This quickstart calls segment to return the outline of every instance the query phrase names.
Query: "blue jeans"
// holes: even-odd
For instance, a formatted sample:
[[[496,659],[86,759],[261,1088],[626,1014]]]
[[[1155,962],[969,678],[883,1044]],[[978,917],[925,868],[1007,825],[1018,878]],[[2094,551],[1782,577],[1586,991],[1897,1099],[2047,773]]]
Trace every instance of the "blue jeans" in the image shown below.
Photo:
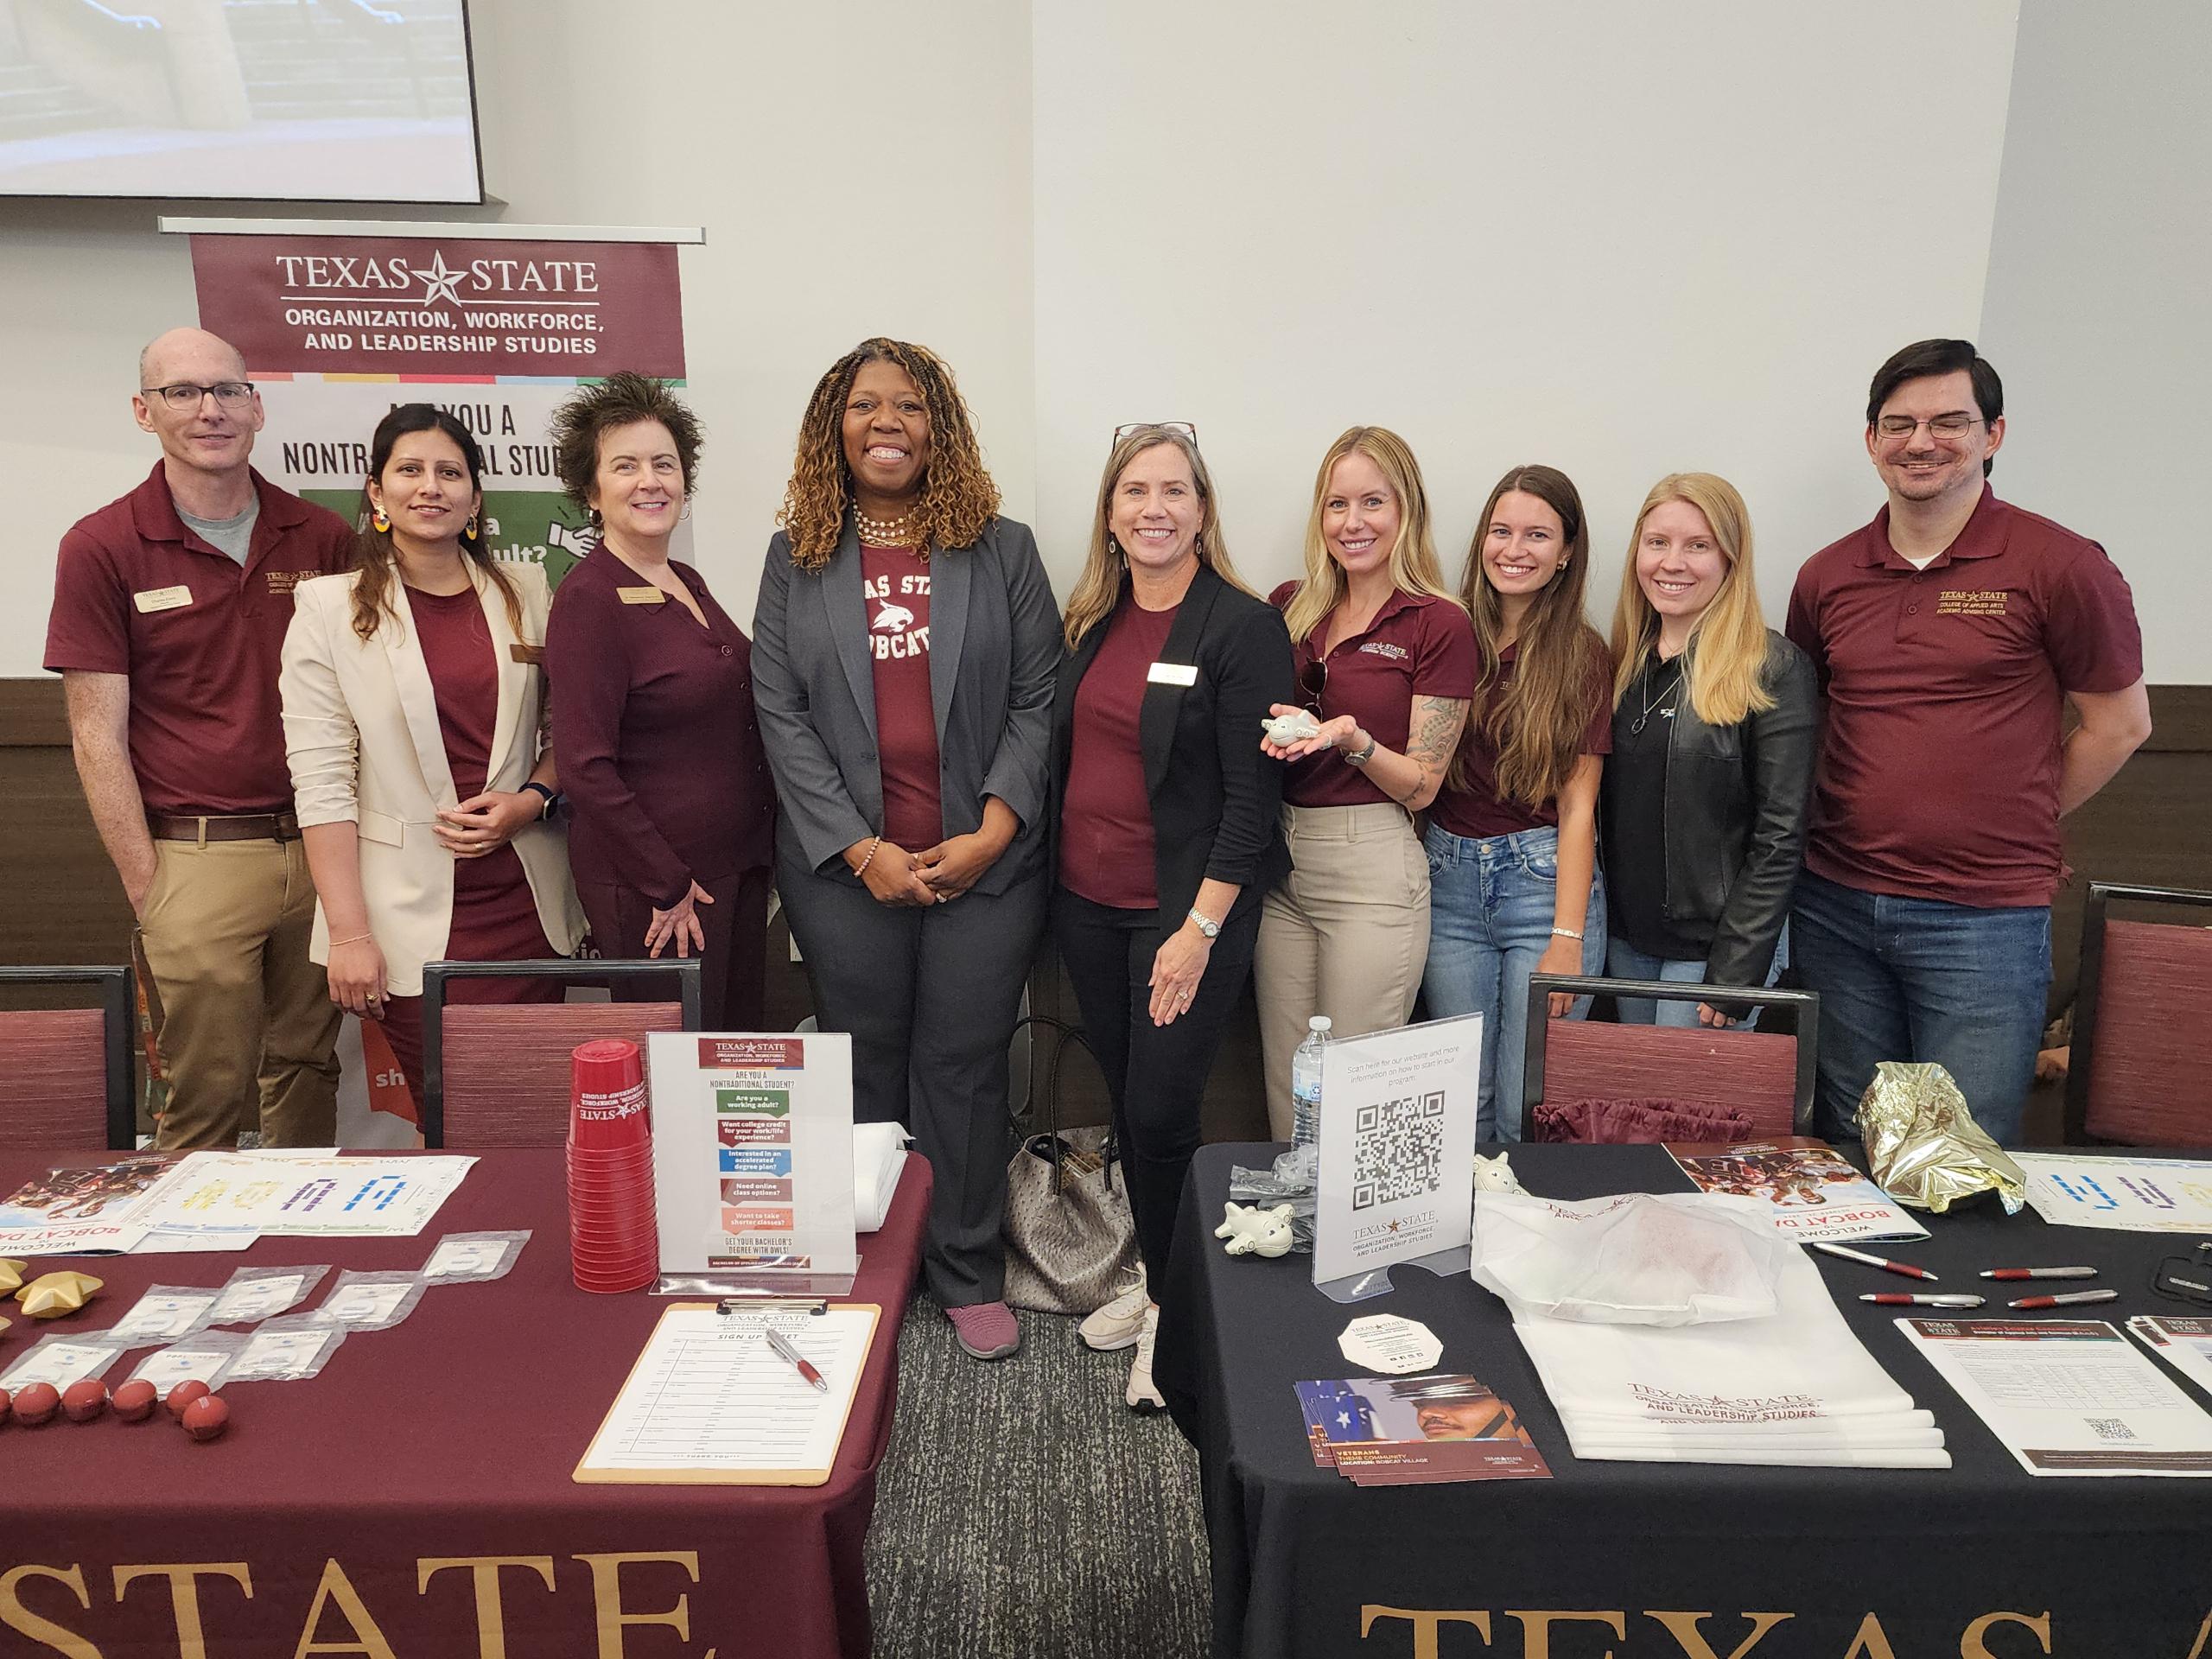
[[[1956,1082],[1976,1122],[2001,1145],[2018,1145],[2025,1096],[2031,1084],[2050,976],[2050,912],[2047,907],[1977,908],[1942,901],[1872,893],[1827,881],[1806,872],[1799,880],[1790,923],[1796,961],[1805,985],[1821,995],[1816,1132],[1828,1138],[1858,1138],[1855,1109],[1879,1061],[1938,1062]]]
[[[1483,1018],[1477,1138],[1483,1141],[1520,1139],[1529,981],[1551,942],[1558,870],[1558,831],[1549,827],[1480,840],[1459,836],[1432,823],[1425,834],[1431,885],[1431,933],[1422,988],[1432,1019],[1479,1012]],[[1605,963],[1606,906],[1602,878],[1594,875],[1585,917],[1580,972],[1595,976]],[[1586,1015],[1589,999],[1578,999],[1571,1018]]]
[[[1703,959],[1669,959],[1648,955],[1616,936],[1608,942],[1607,971],[1610,977],[1695,984],[1705,981],[1707,963]],[[1616,997],[1618,1022],[1687,1028],[1698,1027],[1697,1002],[1689,1001],[1662,1001],[1654,998]],[[1789,931],[1785,924],[1764,985],[1772,987],[1787,967],[1789,959]],[[1750,1015],[1723,1029],[1748,1030],[1758,1026],[1758,1010],[1750,1010]]]

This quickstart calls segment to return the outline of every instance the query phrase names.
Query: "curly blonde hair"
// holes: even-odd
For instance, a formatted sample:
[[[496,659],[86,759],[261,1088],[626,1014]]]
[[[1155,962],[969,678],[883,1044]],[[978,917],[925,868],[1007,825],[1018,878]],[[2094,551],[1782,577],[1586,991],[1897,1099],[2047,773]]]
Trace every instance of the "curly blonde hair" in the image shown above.
[[[792,474],[776,522],[789,534],[793,565],[810,571],[825,567],[837,549],[851,499],[851,480],[844,454],[842,429],[844,409],[861,367],[868,361],[887,361],[907,373],[923,394],[930,423],[930,460],[912,521],[925,551],[972,546],[997,512],[1001,497],[983,463],[969,414],[950,368],[933,352],[916,344],[878,337],[866,340],[832,365],[817,382],[801,422]]]

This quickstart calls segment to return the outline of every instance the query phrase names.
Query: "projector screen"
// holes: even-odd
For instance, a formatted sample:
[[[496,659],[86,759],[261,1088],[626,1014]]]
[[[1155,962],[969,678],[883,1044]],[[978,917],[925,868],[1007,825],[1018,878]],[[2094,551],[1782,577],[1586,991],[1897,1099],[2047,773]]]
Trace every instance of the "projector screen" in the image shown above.
[[[0,195],[474,203],[482,198],[464,0],[0,0]]]

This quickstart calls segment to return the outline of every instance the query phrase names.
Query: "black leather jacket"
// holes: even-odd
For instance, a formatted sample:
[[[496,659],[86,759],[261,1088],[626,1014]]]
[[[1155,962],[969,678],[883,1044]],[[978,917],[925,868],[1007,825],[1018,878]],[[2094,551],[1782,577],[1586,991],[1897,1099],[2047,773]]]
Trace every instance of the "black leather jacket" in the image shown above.
[[[1770,631],[1762,682],[1777,700],[1774,707],[1731,727],[1712,728],[1699,719],[1686,693],[1671,722],[1661,822],[1649,827],[1664,836],[1664,914],[1676,932],[1710,942],[1707,955],[1707,983],[1759,987],[1767,978],[1802,858],[1818,734],[1818,688],[1810,659],[1779,633]],[[1607,868],[1617,868],[1617,838],[1627,832],[1620,820],[1636,817],[1610,801],[1599,815]],[[1616,712],[1617,728],[1634,714]]]

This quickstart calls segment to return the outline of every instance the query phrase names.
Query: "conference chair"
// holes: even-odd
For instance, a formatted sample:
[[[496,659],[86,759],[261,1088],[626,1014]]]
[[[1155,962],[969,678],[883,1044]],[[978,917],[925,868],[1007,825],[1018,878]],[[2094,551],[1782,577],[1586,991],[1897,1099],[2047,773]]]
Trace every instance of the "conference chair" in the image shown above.
[[[626,1038],[644,1048],[649,1033],[700,1030],[702,988],[699,961],[556,960],[483,963],[436,962],[424,967],[423,1135],[426,1147],[556,1147],[565,1141],[569,1117],[572,1051],[582,1043],[601,1039]],[[447,986],[453,979],[521,976],[609,988],[655,981],[672,992],[671,1001],[512,1004],[446,1003]]]
[[[2147,1147],[2212,1146],[2212,1064],[2208,1064],[2208,1015],[2212,1015],[2212,893],[2091,882],[2086,905],[2064,1108],[2064,1137],[2072,1145],[2102,1142]],[[2114,904],[2163,911],[2164,919],[2124,919],[2107,914]]]
[[[0,1074],[7,1094],[3,1130],[9,1145],[44,1150],[128,1150],[135,1147],[137,1121],[132,1090],[131,1046],[135,1014],[134,980],[126,966],[0,966],[0,986],[92,985],[98,990],[99,1007],[0,1011]]]
[[[1643,1102],[1744,1115],[1745,1135],[1759,1138],[1810,1133],[1814,1109],[1819,998],[1814,992],[1774,988],[1751,990],[1681,982],[1537,975],[1530,978],[1522,1103],[1523,1135],[1532,1135],[1540,1103]],[[1548,1019],[1547,998],[1553,993],[1710,1002],[1726,1010],[1769,1007],[1794,1010],[1796,1036],[1759,1030],[1683,1028]]]

